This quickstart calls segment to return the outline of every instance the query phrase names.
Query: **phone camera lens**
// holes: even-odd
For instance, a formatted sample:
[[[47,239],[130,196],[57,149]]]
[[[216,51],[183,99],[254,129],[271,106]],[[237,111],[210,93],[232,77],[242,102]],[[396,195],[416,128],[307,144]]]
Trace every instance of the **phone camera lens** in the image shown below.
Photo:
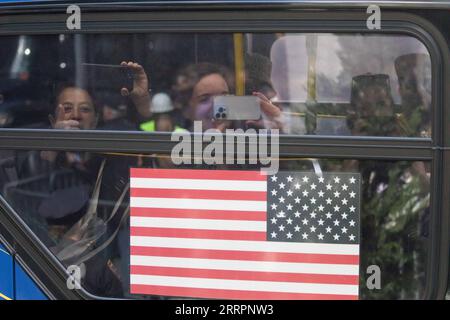
[[[221,114],[224,110],[224,108],[223,107],[219,107],[218,110]]]
[[[217,119],[220,118],[221,118],[221,114],[220,113],[216,113],[215,116]]]
[[[224,113],[222,113],[221,116],[222,119],[226,118],[226,114]]]

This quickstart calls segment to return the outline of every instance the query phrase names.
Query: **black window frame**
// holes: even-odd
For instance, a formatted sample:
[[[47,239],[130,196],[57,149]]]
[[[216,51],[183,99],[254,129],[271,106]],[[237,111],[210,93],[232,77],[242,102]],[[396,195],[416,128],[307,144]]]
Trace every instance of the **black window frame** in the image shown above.
[[[449,60],[450,54],[445,40],[439,31],[428,21],[417,15],[388,9],[383,11],[382,30],[368,31],[366,25],[367,14],[365,10],[357,9],[342,11],[326,9],[302,11],[286,7],[278,9],[250,9],[244,12],[236,5],[223,6],[212,10],[177,6],[173,12],[165,8],[144,11],[142,5],[137,12],[131,7],[130,12],[107,12],[106,6],[88,9],[82,13],[82,30],[75,32],[67,30],[65,8],[49,7],[33,14],[27,13],[0,16],[0,35],[19,35],[88,33],[215,32],[299,32],[336,33],[403,34],[412,36],[420,40],[429,49],[433,72],[432,134],[432,138],[301,136],[280,136],[280,157],[297,157],[327,159],[387,160],[430,161],[432,170],[430,189],[431,199],[431,239],[428,260],[425,299],[444,298],[447,288],[448,266],[449,262],[450,206],[445,195],[450,193],[450,177],[450,93],[443,90],[450,87]],[[170,133],[160,133],[96,131],[68,132],[60,130],[0,129],[0,149],[19,150],[69,150],[134,153],[169,153],[176,143],[170,141]],[[23,222],[19,215],[1,198],[0,205],[0,233],[14,249],[16,254],[34,274],[46,293],[54,298],[106,299],[89,294],[84,289],[71,291],[66,288],[66,274],[62,265]]]

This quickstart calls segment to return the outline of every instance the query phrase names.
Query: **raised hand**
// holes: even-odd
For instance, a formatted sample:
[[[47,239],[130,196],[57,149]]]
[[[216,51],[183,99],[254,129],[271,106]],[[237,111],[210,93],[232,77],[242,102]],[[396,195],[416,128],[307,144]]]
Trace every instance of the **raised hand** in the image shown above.
[[[121,91],[122,96],[130,96],[133,102],[141,116],[148,119],[151,115],[150,106],[149,81],[144,69],[140,64],[130,61],[123,61],[120,66],[127,67],[133,74],[133,88],[131,92],[126,88],[122,88]]]
[[[80,128],[80,122],[76,120],[65,120],[65,113],[64,106],[60,104],[56,108],[55,112],[55,116],[54,118],[51,114],[49,118],[51,124],[54,129],[73,130],[79,130]]]
[[[262,119],[257,121],[250,120],[246,122],[248,126],[249,125],[259,128],[274,129],[278,129],[282,132],[284,128],[283,117],[282,111],[275,105],[263,94],[259,92],[253,92],[252,94],[260,99],[260,104],[263,115]]]

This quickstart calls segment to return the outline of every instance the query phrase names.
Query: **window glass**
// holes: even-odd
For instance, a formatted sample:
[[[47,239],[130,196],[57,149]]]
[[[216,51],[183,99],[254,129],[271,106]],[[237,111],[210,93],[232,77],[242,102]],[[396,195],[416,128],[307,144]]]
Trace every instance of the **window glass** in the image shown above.
[[[167,155],[37,151],[2,151],[0,182],[2,201],[6,201],[66,266],[75,265],[82,267],[82,283],[85,289],[96,295],[145,299],[170,299],[176,297],[207,298],[307,298],[418,299],[423,296],[427,271],[426,261],[430,237],[430,162],[291,159],[280,159],[280,172],[268,177],[260,175],[256,167],[247,165],[175,167]],[[378,269],[379,278],[369,278]]]
[[[15,128],[100,129],[155,132],[190,131],[194,129],[193,121],[201,121],[201,130],[215,128],[223,131],[229,128],[266,128],[277,129],[286,134],[421,137],[431,137],[431,62],[429,53],[423,44],[414,38],[402,35],[388,35],[288,33],[263,34],[259,33],[183,34],[129,34],[39,35],[5,36],[0,38],[0,54],[4,58],[0,67],[0,128]]]

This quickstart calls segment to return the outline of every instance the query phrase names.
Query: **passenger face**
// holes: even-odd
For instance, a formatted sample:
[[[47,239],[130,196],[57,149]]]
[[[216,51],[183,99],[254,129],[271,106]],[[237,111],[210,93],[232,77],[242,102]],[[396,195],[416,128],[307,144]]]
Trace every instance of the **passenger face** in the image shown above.
[[[225,80],[221,75],[217,74],[211,74],[204,77],[194,86],[193,93],[191,98],[190,103],[191,114],[190,115],[192,120],[207,120],[210,122],[212,118],[212,114],[213,98],[216,96],[229,94],[229,88]]]
[[[79,122],[79,129],[87,130],[88,129],[95,129],[97,122],[98,118],[94,107],[93,102],[91,97],[87,91],[79,88],[66,88],[60,94],[57,101],[58,105],[62,105],[64,110],[64,120],[74,120]]]
[[[160,131],[169,132],[173,131],[174,128],[171,116],[168,114],[162,114],[158,116],[155,123],[155,127],[156,131]]]

